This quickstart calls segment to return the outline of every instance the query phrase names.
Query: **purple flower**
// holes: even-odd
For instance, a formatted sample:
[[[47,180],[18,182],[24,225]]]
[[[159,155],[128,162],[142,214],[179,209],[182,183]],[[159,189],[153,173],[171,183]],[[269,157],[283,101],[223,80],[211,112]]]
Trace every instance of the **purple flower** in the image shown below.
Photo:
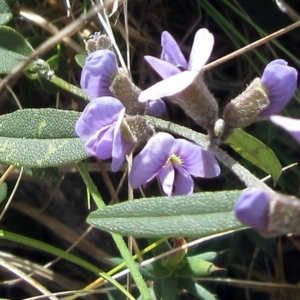
[[[134,141],[123,119],[125,113],[125,109],[121,102],[112,97],[100,97],[93,100],[87,105],[75,126],[75,130],[78,136],[86,141],[85,146],[87,151],[90,155],[95,156],[103,160],[112,157],[112,171],[114,172],[118,170],[124,162],[126,155],[130,153],[134,145]]]
[[[100,50],[92,52],[86,59],[81,75],[80,86],[92,99],[105,96],[117,96],[111,90],[113,78],[117,76],[123,77],[125,74],[119,74],[116,56],[111,50]],[[125,84],[128,82],[123,83],[123,89],[121,93],[124,98],[118,97],[127,108],[127,113],[130,112],[130,107],[134,107],[136,106],[133,102],[137,101],[138,94],[137,92],[136,99],[129,96],[134,94],[138,89],[130,80],[131,84]],[[146,109],[146,113],[155,117],[160,116],[165,112],[166,108],[164,102],[160,99],[153,99],[153,101],[149,101]],[[125,97],[129,97],[130,101]]]
[[[269,217],[269,207],[271,199],[270,195],[266,192],[262,190],[255,189],[249,190],[243,193],[239,198],[235,205],[234,211],[237,217],[240,221],[246,225],[262,231],[267,231],[268,227]]]
[[[193,193],[194,182],[191,176],[211,178],[219,175],[220,169],[216,160],[209,152],[194,144],[183,139],[175,139],[171,134],[161,132],[150,138],[143,150],[135,157],[129,177],[130,184],[133,188],[137,188],[147,183],[157,176],[162,186],[163,191],[168,195],[178,195]]]
[[[198,30],[195,36],[194,41],[188,62],[187,62],[174,38],[166,31],[162,33],[162,43],[163,51],[162,49],[161,59],[149,56],[144,57],[151,66],[164,80],[157,83],[151,87],[143,91],[142,92],[139,97],[139,101],[144,102],[148,100],[152,100],[168,96],[172,96],[182,91],[190,85],[195,79],[210,56],[214,42],[214,37],[207,29],[203,28]]]
[[[85,64],[82,71],[81,76],[80,84],[82,89],[86,92],[86,94],[92,98],[95,98],[105,96],[113,96],[109,89],[113,75],[117,73],[118,70],[116,56],[112,51],[108,50],[99,50],[90,54],[86,59]]]
[[[281,59],[277,59],[269,63],[266,67],[261,78],[260,83],[266,91],[270,101],[270,105],[260,113],[260,116],[263,117],[272,115],[280,113],[281,111],[290,100],[293,96],[296,90],[297,86],[297,71],[293,67],[287,66],[287,62]]]
[[[296,139],[299,144],[300,142],[300,120],[277,115],[275,116],[271,116],[270,119],[273,123],[279,126],[285,130],[290,134]]]

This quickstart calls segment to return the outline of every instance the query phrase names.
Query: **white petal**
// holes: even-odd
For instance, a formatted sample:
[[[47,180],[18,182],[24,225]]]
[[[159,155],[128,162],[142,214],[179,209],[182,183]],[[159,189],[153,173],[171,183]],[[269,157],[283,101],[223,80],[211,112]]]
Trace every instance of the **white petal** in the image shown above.
[[[165,97],[172,96],[182,91],[190,85],[194,80],[199,73],[197,72],[185,71],[180,73],[159,82],[147,89],[141,92],[138,99],[140,102],[144,102],[148,100],[155,100],[159,98]]]
[[[199,30],[198,30],[195,36],[194,41],[190,55],[188,66],[188,69],[192,71],[200,71],[210,57],[214,43],[214,37],[207,29],[203,28]]]

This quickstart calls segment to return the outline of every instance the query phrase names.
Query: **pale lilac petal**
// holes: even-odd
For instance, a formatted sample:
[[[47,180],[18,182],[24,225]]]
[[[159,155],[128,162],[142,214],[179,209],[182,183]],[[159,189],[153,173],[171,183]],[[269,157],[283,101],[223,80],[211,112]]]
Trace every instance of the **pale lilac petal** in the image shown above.
[[[193,71],[197,71],[197,72],[201,71],[201,70],[209,58],[211,54],[213,48],[214,42],[214,37],[207,29],[203,28],[199,30],[198,30],[195,36],[188,64],[188,70]]]
[[[297,72],[294,68],[287,65],[287,62],[281,59],[273,61],[267,65],[263,73],[260,83],[266,88],[268,96],[270,101],[270,105],[264,110],[259,115],[263,117],[280,113],[293,96],[297,88]]]
[[[117,72],[117,62],[115,54],[109,50],[99,50],[90,54],[86,59],[85,64],[82,71],[81,76],[80,84],[83,90],[92,98],[104,96],[111,96],[112,94],[109,89],[111,83],[111,79],[113,75]]]
[[[149,88],[141,92],[138,99],[140,102],[144,102],[148,100],[153,100],[164,97],[172,96],[182,91],[186,88],[194,81],[198,74],[198,72],[184,71],[157,83]]]
[[[151,56],[145,56],[144,58],[155,71],[164,79],[179,73],[182,71],[175,66],[170,63]]]
[[[188,171],[183,167],[177,164],[175,166],[175,174],[176,174],[175,178],[173,191],[173,195],[184,195],[191,194],[193,191],[194,186],[194,182]]]
[[[240,221],[246,225],[254,228],[259,230],[266,231],[268,228],[268,219],[270,199],[270,195],[266,192],[262,190],[250,190],[243,193],[239,198],[235,205],[234,211],[237,217]]]
[[[160,132],[154,136],[149,139],[146,145],[143,149],[134,159],[131,171],[129,175],[129,180],[130,184],[133,188],[137,188],[144,185],[156,176],[167,162],[169,158],[173,153],[174,137],[166,133]]]
[[[188,173],[196,177],[212,178],[218,176],[220,173],[220,168],[217,161],[213,155],[203,149],[199,146],[188,141],[183,139],[176,139],[174,146],[174,153],[181,158],[182,162],[182,166],[188,171]]]
[[[296,139],[299,144],[300,142],[300,120],[281,116],[271,116],[270,119],[273,123],[279,126],[285,130],[290,134]]]
[[[122,138],[121,126],[125,112],[125,107],[121,112],[117,121],[114,128],[114,136],[112,148],[112,163],[111,168],[113,172],[116,172],[121,166],[125,160],[127,154],[128,155],[132,149],[134,144],[124,140],[123,136]]]
[[[75,126],[75,130],[78,136],[84,140],[88,139],[95,134],[95,132],[104,127],[113,123],[117,120],[119,115],[121,111],[124,107],[120,101],[112,97],[101,97],[93,100],[86,106],[82,114],[77,121]]]
[[[184,68],[185,69],[187,69],[188,65],[186,60],[174,38],[166,31],[165,30],[162,34],[161,40],[161,44],[163,48],[161,56],[161,59],[165,61],[170,63],[175,66],[180,66]]]
[[[164,102],[160,99],[156,99],[158,100],[152,100],[148,101],[148,105],[146,110],[146,114],[151,116],[158,117],[162,115],[166,110],[166,106]]]
[[[163,191],[167,194],[165,195],[171,196],[173,192],[173,187],[175,176],[175,171],[172,163],[169,161],[160,171],[158,174],[158,177],[161,184]]]
[[[113,140],[114,134],[114,126],[110,126],[105,129],[107,130],[99,131],[97,135],[90,139],[86,142],[85,146],[87,150],[91,155],[95,155],[97,157],[102,160],[107,159],[111,157]],[[94,153],[96,154],[91,154]]]

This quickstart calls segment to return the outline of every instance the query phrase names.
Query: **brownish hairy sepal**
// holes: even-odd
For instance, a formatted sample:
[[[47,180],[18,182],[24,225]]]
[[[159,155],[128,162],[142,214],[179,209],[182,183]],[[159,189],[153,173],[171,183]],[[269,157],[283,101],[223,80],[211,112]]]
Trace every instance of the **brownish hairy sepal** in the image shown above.
[[[257,78],[252,81],[252,82],[246,89],[246,90],[234,99],[229,102],[226,106],[223,113],[223,119],[225,124],[224,131],[222,136],[222,140],[224,140],[233,132],[235,128],[243,128],[251,124],[259,119],[258,116],[263,110],[269,106],[269,100],[268,96],[266,92],[259,83],[261,79]]]
[[[208,132],[213,131],[214,125],[218,117],[218,105],[216,100],[210,92],[204,83],[202,74],[199,74],[191,85],[181,92],[171,97],[170,98],[182,108],[188,116],[192,118],[196,123],[208,130]]]
[[[141,91],[131,80],[127,74],[124,70],[120,68],[117,74],[113,78],[111,83],[110,90],[113,94],[115,98],[119,99],[126,108],[126,114],[133,115],[144,115],[146,110],[146,103],[142,103],[138,101],[138,97]]]
[[[150,137],[152,137],[155,133],[155,128],[145,117],[138,115],[135,116],[126,116],[125,121],[126,119],[126,124],[127,124],[133,137],[134,137],[136,143],[135,147],[138,148],[146,143]]]
[[[106,35],[101,35],[100,32],[95,32],[94,34],[90,36],[88,40],[86,41],[85,46],[86,50],[88,54],[89,55],[94,52],[100,50],[112,50],[112,46],[110,38]]]

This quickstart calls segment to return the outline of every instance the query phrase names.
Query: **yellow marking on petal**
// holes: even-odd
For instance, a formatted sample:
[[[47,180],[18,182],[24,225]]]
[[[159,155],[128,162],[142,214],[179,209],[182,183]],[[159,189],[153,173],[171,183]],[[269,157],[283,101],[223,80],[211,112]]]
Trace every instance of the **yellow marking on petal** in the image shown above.
[[[172,154],[169,159],[169,161],[170,159],[172,163],[177,164],[178,164],[182,165],[183,163],[182,159],[177,155],[176,154]]]

